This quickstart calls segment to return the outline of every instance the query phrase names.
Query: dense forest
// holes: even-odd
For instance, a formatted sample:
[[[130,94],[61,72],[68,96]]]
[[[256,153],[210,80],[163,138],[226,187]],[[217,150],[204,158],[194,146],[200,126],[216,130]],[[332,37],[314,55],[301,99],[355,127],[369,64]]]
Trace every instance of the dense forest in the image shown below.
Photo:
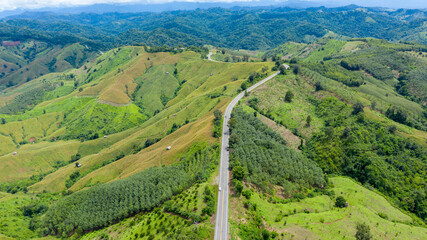
[[[230,164],[233,173],[233,177],[241,180],[244,178],[249,182],[256,185],[265,191],[271,191],[270,184],[282,186],[286,191],[291,192],[310,186],[320,187],[324,186],[325,182],[322,171],[315,163],[308,159],[302,154],[293,149],[286,147],[286,143],[280,135],[272,130],[253,115],[244,112],[241,108],[237,108],[233,112],[230,122],[230,139],[231,157]]]
[[[267,49],[275,47],[287,41],[304,42],[312,42],[331,31],[337,34],[352,37],[372,37],[390,40],[409,40],[426,43],[427,39],[417,33],[424,31],[426,19],[421,17],[419,12],[392,13],[369,9],[365,11],[359,11],[357,5],[343,8],[329,8],[291,9],[292,8],[231,9],[213,8],[205,10],[199,9],[192,11],[178,11],[158,13],[132,13],[80,14],[63,16],[50,13],[31,13],[10,17],[0,23],[0,38],[5,39],[25,40],[29,38],[47,41],[54,43],[75,42],[81,42],[93,48],[107,48],[117,45],[141,43],[152,45],[203,45],[207,44],[222,47],[241,49]]]
[[[423,220],[427,220],[427,195],[425,181],[426,177],[427,152],[425,148],[409,140],[395,134],[395,126],[382,124],[364,117],[363,105],[357,103],[351,107],[335,98],[326,98],[315,102],[317,115],[325,121],[325,125],[322,131],[313,135],[308,141],[304,150],[308,157],[318,163],[327,174],[343,174],[352,177],[365,185],[374,187],[392,198],[402,208],[416,214]]]

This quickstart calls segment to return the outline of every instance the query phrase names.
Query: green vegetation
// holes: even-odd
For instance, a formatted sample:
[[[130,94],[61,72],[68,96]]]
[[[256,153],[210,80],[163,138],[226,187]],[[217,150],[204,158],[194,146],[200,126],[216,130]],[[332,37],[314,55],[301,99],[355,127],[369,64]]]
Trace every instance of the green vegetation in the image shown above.
[[[277,198],[281,199],[284,197],[277,188],[276,198],[272,196],[259,191],[247,185],[245,191],[252,191],[250,199],[243,196],[233,196],[230,201],[233,210],[230,216],[230,232],[233,237],[239,237],[243,239],[251,239],[251,234],[261,234],[266,228],[270,235],[277,235],[276,239],[308,238],[315,239],[355,239],[358,224],[364,224],[369,227],[373,239],[397,238],[406,239],[423,239],[427,232],[426,228],[413,225],[413,219],[392,205],[381,195],[360,185],[353,180],[345,177],[329,177],[330,185],[323,194],[315,190],[302,199],[290,201],[271,201]],[[340,196],[344,197],[350,206],[346,208],[334,207],[335,199]],[[388,219],[380,218],[379,213],[387,214]],[[366,233],[366,227],[362,230]]]
[[[345,174],[354,178],[362,183],[371,185],[385,194],[394,198],[402,208],[417,214],[422,219],[426,219],[424,193],[424,181],[415,180],[415,178],[426,179],[425,165],[427,153],[425,148],[417,144],[388,131],[386,125],[365,118],[361,111],[354,116],[355,110],[351,111],[350,107],[335,98],[325,98],[315,104],[317,115],[325,121],[325,126],[321,132],[315,134],[307,141],[306,152],[309,157],[317,162],[325,172]]]
[[[346,206],[346,201],[344,197],[340,196],[336,198],[335,205],[337,207],[342,208]]]
[[[280,75],[260,89],[253,92],[243,100],[243,109],[266,124],[295,146],[302,151],[302,155],[311,161],[315,161],[328,176],[343,175],[349,176],[383,196],[380,206],[392,205],[406,214],[404,225],[395,226],[397,231],[392,234],[387,230],[381,230],[375,219],[391,221],[389,213],[379,210],[374,213],[375,217],[367,217],[366,212],[353,219],[355,214],[354,200],[342,192],[335,199],[327,180],[323,191],[306,189],[301,196],[292,192],[292,188],[276,183],[260,185],[261,179],[253,182],[249,178],[254,174],[243,171],[245,177],[250,176],[243,183],[243,188],[235,181],[235,197],[241,198],[240,192],[245,193],[244,198],[235,201],[238,211],[231,215],[240,220],[235,220],[234,236],[245,238],[252,234],[261,236],[263,229],[268,229],[269,234],[276,232],[285,239],[295,236],[303,236],[313,239],[321,238],[330,239],[355,238],[358,224],[365,223],[371,230],[372,238],[396,237],[404,234],[422,236],[425,230],[425,214],[426,144],[427,136],[423,130],[426,119],[423,115],[424,108],[421,101],[410,93],[403,95],[401,80],[397,79],[399,74],[422,67],[423,59],[413,58],[407,51],[423,51],[420,45],[402,44],[393,44],[373,39],[352,41],[342,41],[323,39],[310,46],[313,50],[308,53],[296,53],[302,59],[291,59],[293,71],[286,71],[287,75]],[[341,62],[347,59],[363,59],[363,56],[375,56],[376,63],[384,65],[383,69],[392,73],[391,79],[378,67],[376,75],[350,62]],[[336,206],[341,215],[336,215],[335,220],[327,219],[324,213],[326,206]],[[309,199],[305,208],[293,208],[296,199]],[[362,236],[369,236],[367,227],[359,228]],[[233,138],[253,139],[241,132]],[[292,101],[286,100],[286,93],[293,93]],[[360,85],[342,81],[346,78],[354,82],[360,81]],[[291,216],[302,214],[296,223]],[[246,152],[256,154],[252,145]],[[273,205],[278,207],[277,214],[272,213]],[[279,206],[289,205],[293,207],[285,210]],[[241,171],[232,172],[237,179]],[[418,229],[416,234],[407,228]],[[335,222],[338,218],[340,222],[347,222],[342,225]],[[260,205],[267,205],[264,210],[260,210]],[[402,66],[395,66],[395,59]],[[329,198],[327,203],[320,199]],[[258,143],[268,150],[268,146]],[[398,217],[393,221],[400,221]]]
[[[214,113],[214,122],[213,133],[213,137],[218,138],[222,136],[222,127],[223,119],[222,112],[219,110],[215,110]]]
[[[142,211],[148,211],[174,195],[191,186],[194,182],[206,180],[210,173],[206,166],[211,166],[211,169],[215,167],[216,159],[218,155],[218,146],[214,147],[209,147],[201,145],[196,145],[183,156],[178,164],[159,168],[151,168],[125,179],[116,181],[102,185],[93,187],[87,190],[77,192],[60,200],[50,207],[43,219],[41,226],[43,234],[61,235],[66,236],[74,231],[83,232],[94,229],[107,226],[111,223]]]
[[[357,227],[357,231],[355,236],[357,240],[368,240],[372,239],[372,235],[371,235],[369,226],[368,226],[365,224],[358,224]]]
[[[218,155],[217,138],[212,137],[214,125],[221,131],[222,115],[218,109],[223,107],[230,97],[235,95],[241,83],[250,78],[251,73],[262,72],[267,75],[272,63],[213,63],[203,59],[197,53],[190,51],[170,52],[144,51],[144,47],[122,47],[105,53],[95,61],[86,64],[79,69],[70,70],[61,74],[52,74],[34,80],[15,88],[6,90],[3,96],[11,98],[7,105],[13,114],[1,114],[5,121],[0,127],[2,142],[0,146],[1,154],[1,191],[33,197],[44,192],[63,193],[54,199],[48,199],[39,206],[37,200],[30,204],[19,206],[34,219],[27,235],[38,236],[49,234],[57,236],[79,237],[87,233],[114,223],[128,222],[127,218],[136,214],[144,215],[158,207],[165,211],[164,216],[173,216],[177,225],[173,233],[157,224],[139,228],[138,234],[143,233],[141,237],[161,239],[170,233],[172,239],[190,235],[198,239],[205,239],[212,235],[210,219],[215,211],[215,192],[209,183],[204,183],[210,176]],[[22,104],[23,108],[13,107],[14,97],[30,95],[32,89],[39,89],[37,99],[29,98],[30,105]],[[201,184],[197,191],[202,198],[182,197],[185,192],[190,191],[193,197],[194,190],[186,190],[197,182]],[[11,230],[7,226],[0,233],[9,237]],[[258,81],[261,74],[252,74],[252,82]],[[27,221],[21,221],[18,225],[27,229]],[[201,225],[196,229],[191,225],[195,221]],[[123,211],[106,211],[120,207]],[[49,86],[53,86],[52,91],[43,91]],[[129,200],[123,201],[116,200],[121,196]],[[143,185],[152,186],[141,189]],[[129,191],[123,190],[124,185]],[[135,197],[140,198],[136,203]]]
[[[281,74],[255,91],[248,93],[232,114],[230,144],[232,184],[231,213],[232,239],[290,239],[296,236],[309,239],[377,239],[406,238],[421,239],[426,235],[426,169],[427,155],[426,62],[425,29],[425,19],[418,19],[425,11],[386,11],[368,8],[363,11],[350,7],[336,9],[314,8],[309,10],[277,9],[215,9],[159,13],[52,15],[29,13],[27,18],[13,17],[0,22],[2,40],[21,40],[20,45],[0,47],[0,218],[0,238],[26,239],[45,236],[79,239],[209,239],[213,237],[213,217],[216,207],[217,184],[212,172],[218,164],[220,139],[222,132],[222,111],[234,96],[275,71]],[[205,59],[209,51],[205,44],[211,44],[213,62]],[[367,36],[395,41],[359,38]],[[415,40],[420,43],[400,42],[396,40]]]
[[[111,237],[122,239],[188,239],[201,240],[213,237],[213,224],[209,223],[210,219],[195,223],[190,218],[184,217],[189,215],[194,216],[199,216],[204,206],[202,196],[206,199],[205,189],[210,188],[208,183],[196,183],[195,185],[179,194],[152,211],[136,214],[136,216],[125,219],[116,224],[113,224],[103,229],[88,233],[82,236],[81,239],[89,239]],[[172,206],[174,212],[168,212]]]
[[[144,44],[162,46],[166,44],[170,46],[210,45],[235,49],[265,50],[272,48],[289,41],[310,43],[323,36],[345,39],[342,35],[350,37],[373,37],[390,40],[410,40],[426,44],[425,31],[425,19],[418,17],[425,12],[421,10],[416,11],[402,10],[390,11],[367,8],[365,12],[357,10],[358,6],[329,9],[322,8],[300,9],[281,8],[263,9],[199,9],[191,11],[180,11],[157,13],[117,13],[66,15],[54,15],[42,13],[26,14],[24,19],[17,18],[3,21],[0,25],[3,31],[2,37],[6,39],[13,39],[26,40],[31,36],[35,39],[54,44],[80,42],[94,49],[104,49],[115,45]],[[120,28],[117,28],[116,22],[120,22]],[[301,51],[301,47],[297,47],[296,51]],[[287,48],[292,52],[293,48]]]
[[[0,90],[9,87],[24,83],[53,72],[62,72],[68,69],[81,67],[84,63],[95,58],[97,54],[94,50],[85,48],[84,46],[78,43],[61,43],[53,44],[42,41],[26,40],[17,38],[23,42],[16,46],[0,46],[0,53],[0,63],[2,67],[0,67]],[[27,98],[32,97],[37,99],[37,90],[35,89],[31,95],[22,97]]]
[[[300,191],[300,186],[305,187],[314,186],[319,187],[325,184],[322,171],[312,162],[307,159],[300,153],[286,147],[286,143],[281,136],[270,129],[263,123],[252,115],[244,112],[238,107],[233,113],[230,122],[230,146],[233,150],[231,155],[230,164],[234,177],[239,180],[246,178],[247,181],[256,185],[265,191],[271,192],[270,184],[279,185],[291,192]]]

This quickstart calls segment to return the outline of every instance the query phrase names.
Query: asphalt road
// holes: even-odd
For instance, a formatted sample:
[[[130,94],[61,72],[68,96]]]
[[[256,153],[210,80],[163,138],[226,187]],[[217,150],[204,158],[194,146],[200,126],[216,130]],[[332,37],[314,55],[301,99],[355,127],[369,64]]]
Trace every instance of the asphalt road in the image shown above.
[[[220,168],[219,186],[218,197],[218,202],[216,215],[215,236],[215,240],[228,240],[228,226],[229,206],[228,202],[229,188],[229,153],[227,149],[229,142],[229,132],[228,121],[230,120],[230,116],[233,109],[240,99],[244,96],[245,92],[242,92],[232,100],[230,104],[228,105],[224,114],[221,151]],[[246,90],[249,92],[278,75],[280,73],[275,71],[275,73],[255,84]],[[211,52],[208,56],[209,60]]]
[[[209,61],[215,62],[219,62],[220,61],[213,60],[211,57],[211,55],[214,53],[210,52],[209,53],[207,56]]]

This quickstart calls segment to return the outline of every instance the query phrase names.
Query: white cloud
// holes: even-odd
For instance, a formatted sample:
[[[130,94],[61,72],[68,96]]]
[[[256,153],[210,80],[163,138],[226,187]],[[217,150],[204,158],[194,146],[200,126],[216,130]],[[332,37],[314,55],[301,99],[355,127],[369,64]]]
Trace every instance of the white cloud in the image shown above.
[[[78,6],[95,4],[100,3],[136,3],[134,2],[143,3],[151,3],[149,4],[172,2],[172,1],[189,2],[235,2],[239,1],[242,2],[257,1],[261,0],[0,0],[0,11],[8,10],[21,9],[34,9],[46,7],[63,7]]]
[[[63,7],[83,5],[87,5],[99,3],[124,3],[135,2],[138,0],[0,0],[0,11],[7,10],[11,10],[19,8],[24,9],[33,9],[45,7]]]

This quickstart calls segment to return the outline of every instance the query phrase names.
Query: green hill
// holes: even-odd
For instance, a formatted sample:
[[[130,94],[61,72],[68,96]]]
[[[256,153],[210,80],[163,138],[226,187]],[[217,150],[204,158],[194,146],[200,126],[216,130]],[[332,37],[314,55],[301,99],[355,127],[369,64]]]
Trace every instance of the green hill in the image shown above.
[[[10,193],[29,191],[26,196],[43,196],[53,193],[61,199],[35,201],[46,205],[51,209],[58,208],[76,196],[85,196],[87,189],[94,191],[110,186],[110,181],[121,179],[137,179],[135,174],[141,173],[141,179],[154,175],[158,170],[163,182],[178,167],[177,163],[196,155],[195,160],[185,165],[184,173],[203,169],[200,174],[184,176],[186,180],[185,184],[165,193],[165,198],[154,198],[154,202],[133,209],[129,212],[119,214],[96,226],[78,227],[83,224],[77,220],[71,228],[86,231],[105,226],[144,210],[151,210],[172,196],[181,193],[196,182],[203,184],[212,174],[203,170],[213,160],[212,170],[216,167],[216,154],[202,156],[189,150],[199,151],[198,144],[207,149],[216,149],[215,144],[219,140],[212,137],[213,113],[214,109],[224,109],[227,103],[240,89],[240,84],[256,72],[268,75],[272,62],[216,63],[204,59],[206,52],[183,51],[175,52],[148,52],[142,47],[121,47],[105,53],[96,60],[59,74],[53,73],[8,90],[3,95],[12,99],[5,107],[19,109],[22,98],[18,96],[30,96],[35,89],[39,89],[36,98],[29,97],[21,113],[0,115],[5,123],[0,126],[2,141],[0,146],[1,152],[1,190]],[[32,217],[33,231],[18,236],[26,238],[35,234],[70,234],[69,226],[59,226],[59,222],[50,222],[46,219],[61,219],[50,212],[44,217],[43,213]],[[190,212],[197,218],[201,213],[201,208],[194,213],[194,209],[187,209],[177,221],[187,225]],[[214,212],[210,209],[207,216],[204,211],[201,219],[207,223]],[[0,233],[10,236],[11,229],[7,228]],[[197,167],[201,160],[207,161],[206,156],[210,159],[202,166]],[[153,186],[159,192],[162,186]],[[202,207],[207,203],[197,203]],[[104,196],[108,199],[115,199],[110,196]]]
[[[60,49],[50,73],[2,90],[0,96],[0,215],[4,221],[0,226],[0,236],[22,239],[41,237],[84,239],[211,239],[213,234],[220,138],[215,137],[214,110],[224,111],[231,99],[248,86],[277,70],[283,73],[246,95],[232,114],[230,140],[232,187],[230,221],[232,238],[249,239],[331,239],[354,238],[358,224],[366,224],[374,238],[405,239],[409,237],[422,239],[426,232],[426,186],[427,126],[424,83],[426,56],[425,45],[411,43],[395,43],[374,39],[346,39],[329,31],[328,36],[311,43],[288,43],[265,53],[258,51],[215,50],[214,60],[234,59],[228,62],[215,62],[205,59],[209,49],[202,47],[170,47],[124,46],[112,49],[87,63],[86,47],[77,43]],[[340,195],[350,206],[343,208],[333,206]],[[52,55],[40,49],[39,56]],[[292,67],[288,70],[282,69],[285,62]],[[373,17],[369,22],[381,20]]]
[[[277,235],[276,239],[354,239],[357,223],[363,223],[367,224],[374,239],[423,239],[427,232],[427,228],[413,226],[411,217],[394,207],[383,197],[377,193],[367,189],[350,179],[342,177],[334,177],[329,179],[332,186],[329,190],[335,194],[329,195],[314,195],[300,200],[287,203],[273,203],[266,195],[254,191],[248,201],[242,196],[238,198],[232,197],[230,201],[234,210],[231,214],[231,230],[232,236],[248,239],[259,239],[252,228],[257,224],[252,216],[262,215],[262,226]],[[335,198],[342,195],[348,203],[348,207],[342,208],[335,207]],[[256,211],[248,206],[256,206]]]
[[[426,218],[425,210],[426,156],[426,146],[427,135],[425,130],[426,122],[424,101],[409,89],[406,95],[400,91],[402,85],[407,86],[411,80],[405,80],[399,77],[414,72],[422,71],[424,58],[423,45],[395,44],[373,39],[365,39],[342,41],[331,39],[325,39],[313,45],[315,49],[305,56],[296,54],[299,59],[290,60],[293,65],[293,69],[276,78],[247,96],[243,101],[243,110],[256,116],[271,128],[276,130],[288,143],[290,147],[298,147],[307,158],[317,163],[325,174],[342,175],[351,177],[364,185],[379,192],[396,207],[405,211],[412,217],[412,224],[424,227]],[[299,197],[288,180],[282,180],[269,186],[268,182],[256,181],[258,187],[273,198],[280,197],[279,202],[286,202]],[[307,190],[303,188],[300,192],[306,196],[319,189]],[[368,73],[370,64],[377,64],[373,69],[378,72]],[[248,169],[249,175],[245,182],[249,184],[253,173]],[[236,138],[242,138],[244,134],[239,134]],[[269,215],[261,214],[265,220]],[[278,55],[278,64],[282,61]],[[418,87],[419,92],[426,92]],[[371,226],[371,230],[376,231],[376,228]],[[410,52],[419,51],[415,54]],[[234,154],[240,155],[238,151]]]
[[[63,45],[53,44],[46,42],[33,40],[24,41],[16,46],[0,46],[0,65],[0,90],[3,90],[4,88],[22,84],[29,81],[52,72],[62,72],[68,69],[79,67],[97,56],[97,52],[78,43]],[[0,100],[0,106],[5,105]]]

